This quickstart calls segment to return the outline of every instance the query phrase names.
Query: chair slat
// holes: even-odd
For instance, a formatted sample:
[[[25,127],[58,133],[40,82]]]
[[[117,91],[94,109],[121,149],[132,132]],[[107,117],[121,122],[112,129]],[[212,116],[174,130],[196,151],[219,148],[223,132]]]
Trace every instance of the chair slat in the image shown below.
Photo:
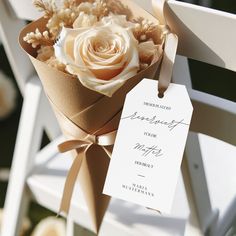
[[[234,71],[236,71],[236,20],[236,15],[212,9],[202,7],[187,3],[171,0],[169,0],[165,12],[167,18],[168,24],[171,28],[179,36],[179,42],[178,53],[187,57],[211,64]]]
[[[188,91],[190,95],[193,104],[194,110],[190,128],[192,131],[205,134],[223,141],[236,146],[236,128],[235,124],[236,116],[236,103],[211,95],[201,92],[195,90],[189,89]]]

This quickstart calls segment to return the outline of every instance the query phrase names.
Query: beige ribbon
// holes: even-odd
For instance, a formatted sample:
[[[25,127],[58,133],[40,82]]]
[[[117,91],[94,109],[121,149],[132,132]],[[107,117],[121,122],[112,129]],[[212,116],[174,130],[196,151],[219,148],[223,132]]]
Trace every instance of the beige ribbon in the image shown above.
[[[73,140],[66,141],[57,146],[60,152],[65,152],[73,150],[76,150],[77,154],[76,158],[74,160],[66,178],[66,181],[64,186],[63,195],[59,212],[63,212],[68,213],[74,187],[78,174],[80,170],[83,159],[86,158],[86,153],[92,145],[97,145],[101,146],[108,156],[111,157],[111,153],[108,148],[106,147],[114,144],[115,137],[116,133],[116,131],[111,132],[100,136],[92,135],[85,133],[85,132],[77,126],[73,128],[76,128],[79,133],[83,133],[86,137],[82,140],[81,137],[74,137],[77,139]]]
[[[172,74],[178,43],[178,38],[176,34],[172,33],[169,31],[166,36],[164,51],[161,67],[160,72],[158,86],[158,95],[160,98],[164,96],[164,93],[167,89],[171,81]],[[153,11],[160,22],[160,24],[166,25],[167,29],[169,29],[168,24],[165,17],[164,12],[166,1],[167,0],[152,0]]]
[[[67,117],[62,113],[59,110],[49,97],[48,98],[54,109],[58,120],[61,127],[65,134],[71,139],[62,143],[58,145],[58,150],[62,153],[74,150],[77,152],[77,156],[75,157],[67,175],[66,180],[64,186],[62,198],[60,206],[59,213],[64,212],[67,214],[69,211],[72,196],[77,177],[79,173],[82,163],[83,159],[86,158],[86,154],[89,149],[94,145],[99,145],[104,151],[108,157],[111,157],[111,151],[109,147],[114,144],[115,139],[116,135],[116,130],[110,132],[102,135],[89,134],[75,124]],[[102,129],[102,128],[95,132],[95,133]]]

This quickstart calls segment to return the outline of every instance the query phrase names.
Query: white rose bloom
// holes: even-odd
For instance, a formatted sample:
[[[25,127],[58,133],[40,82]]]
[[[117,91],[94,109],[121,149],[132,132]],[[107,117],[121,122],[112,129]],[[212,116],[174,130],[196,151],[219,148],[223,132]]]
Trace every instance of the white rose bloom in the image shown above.
[[[113,16],[104,17],[102,21],[91,27],[85,27],[73,29],[63,28],[58,41],[54,46],[56,58],[66,65],[66,70],[70,73],[77,76],[81,83],[86,87],[92,90],[96,91],[105,95],[110,96],[117,90],[130,78],[136,74],[139,68],[138,42],[134,37],[131,30],[132,26],[125,18],[112,15]]]

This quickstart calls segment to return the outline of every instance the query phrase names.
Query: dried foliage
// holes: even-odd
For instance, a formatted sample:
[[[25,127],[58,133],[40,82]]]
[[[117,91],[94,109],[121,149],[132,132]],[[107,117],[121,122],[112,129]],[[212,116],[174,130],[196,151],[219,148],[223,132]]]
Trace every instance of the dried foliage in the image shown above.
[[[118,15],[125,15],[127,20],[135,23],[135,27],[133,29],[133,33],[139,44],[140,70],[144,69],[150,65],[154,60],[158,60],[162,52],[162,48],[166,31],[164,26],[151,22],[141,17],[134,19],[131,10],[121,2],[118,0],[64,0],[62,5],[60,7],[56,6],[54,0],[34,0],[34,4],[38,10],[44,13],[44,17],[48,20],[46,25],[47,30],[41,33],[38,28],[33,32],[27,33],[23,40],[35,47],[41,46],[38,52],[38,59],[59,70],[65,72],[65,66],[56,59],[54,55],[53,45],[55,40],[60,32],[62,27],[66,27],[70,28],[77,27],[90,26],[105,16],[107,16],[111,13]]]
[[[107,2],[107,7],[109,10],[111,12],[118,15],[125,15],[127,18],[127,20],[130,20],[132,17],[133,16],[131,10],[126,6],[124,4],[117,0],[109,0],[105,1]]]
[[[37,54],[37,59],[41,61],[47,61],[50,57],[54,56],[54,50],[53,46],[41,46],[38,50],[37,52],[38,56]]]
[[[34,5],[39,11],[44,12],[44,16],[45,18],[49,18],[53,16],[55,12],[56,13],[57,12],[57,8],[55,2],[52,0],[47,1],[39,0],[34,0]]]
[[[50,36],[50,33],[47,31],[45,31],[41,33],[37,27],[35,31],[36,32],[31,32],[26,34],[26,35],[23,39],[23,40],[32,45],[33,48],[35,48],[40,45],[44,45],[51,46],[55,43],[54,42]]]
[[[32,47],[36,47],[39,45],[51,45],[61,30],[62,27],[67,27],[72,28],[74,22],[80,14],[82,12],[96,16],[98,20],[112,12],[113,14],[126,15],[127,19],[129,19],[132,17],[132,13],[128,7],[123,5],[120,1],[114,0],[64,0],[62,7],[58,8],[53,0],[34,0],[34,4],[36,8],[40,11],[44,13],[44,17],[48,19],[47,25],[48,31],[42,32],[41,34],[37,28],[37,32],[32,32],[26,35],[25,41],[32,45]]]
[[[64,0],[63,5],[64,3],[64,8],[71,8],[79,6],[82,2],[88,2],[92,3],[95,1],[93,0],[86,0],[88,1],[84,0]]]
[[[55,57],[54,52],[54,48],[51,46],[41,46],[39,50],[37,51],[38,55],[37,54],[37,59],[46,63],[50,66],[54,68],[63,72],[66,72],[65,67],[65,65],[57,60]]]
[[[149,40],[152,39],[155,44],[162,44],[164,35],[165,35],[165,31],[162,25],[156,24],[141,17],[140,17],[136,19],[133,19],[132,21],[137,24],[136,25],[133,31],[135,38],[140,42],[144,42]]]
[[[96,0],[93,4],[92,11],[91,13],[96,16],[97,16],[98,19],[100,19],[109,14],[109,10],[107,5],[106,0]]]
[[[50,66],[56,69],[65,73],[69,73],[66,71],[66,66],[62,63],[59,61],[58,60],[55,56],[50,57],[47,61],[44,61]]]

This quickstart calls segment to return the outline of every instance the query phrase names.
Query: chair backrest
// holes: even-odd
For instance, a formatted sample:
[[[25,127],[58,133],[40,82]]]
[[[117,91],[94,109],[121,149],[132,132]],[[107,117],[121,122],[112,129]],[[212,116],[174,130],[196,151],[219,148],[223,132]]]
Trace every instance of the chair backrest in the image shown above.
[[[234,29],[236,25],[236,15],[198,6],[188,3],[172,0],[168,0],[165,9],[165,14],[169,27],[178,35],[179,39],[178,54],[234,71],[236,71],[236,31]],[[191,129],[223,140],[236,145],[236,126],[230,126],[229,122],[233,123],[236,118],[236,104],[227,100],[212,96],[208,94],[196,91],[189,88],[189,92],[191,96],[195,109]],[[32,67],[23,53],[19,52],[19,48],[16,43],[17,39],[17,33],[23,25],[21,20],[17,21],[13,16],[9,22],[9,16],[3,8],[4,3],[1,0],[0,7],[1,31],[6,36],[4,42],[8,49],[8,53],[16,72],[16,78],[26,81],[22,74],[26,77],[32,72]],[[39,14],[32,6],[31,0],[8,0],[14,10],[15,14],[18,18],[32,20],[38,18]],[[148,11],[152,12],[151,4],[151,0],[134,0]],[[178,77],[174,77],[173,81],[176,82],[180,81],[181,72]],[[9,27],[14,27],[15,30],[8,31]],[[4,20],[8,27],[3,27]],[[19,81],[19,85],[25,82]]]
[[[236,25],[236,15],[216,10],[177,1],[169,0],[165,13],[167,18],[168,24],[173,31],[179,36],[179,42],[178,53],[187,57],[211,64],[234,71],[236,71],[236,48],[235,44],[236,40],[236,31],[234,30]]]

